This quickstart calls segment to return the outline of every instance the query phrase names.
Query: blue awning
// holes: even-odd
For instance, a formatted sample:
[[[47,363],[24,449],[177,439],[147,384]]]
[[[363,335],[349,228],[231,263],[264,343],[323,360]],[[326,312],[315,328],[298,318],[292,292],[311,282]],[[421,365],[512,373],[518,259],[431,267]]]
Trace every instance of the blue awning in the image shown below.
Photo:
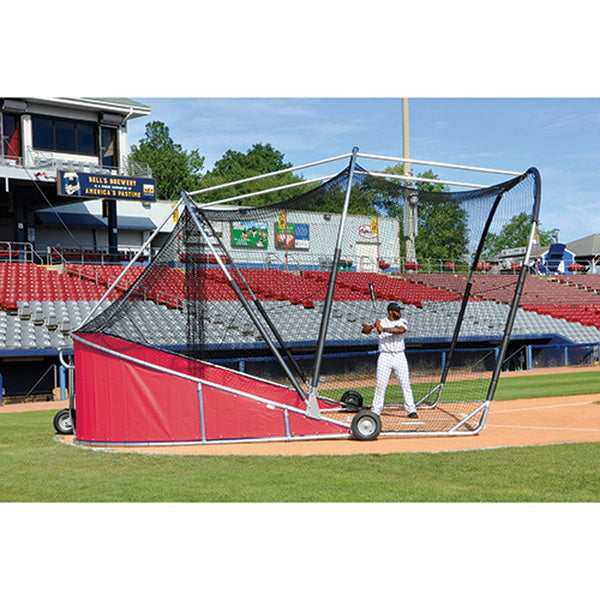
[[[63,223],[70,227],[74,227],[98,229],[104,229],[108,227],[108,223],[106,218],[99,217],[89,213],[58,212],[50,211],[37,211],[36,214],[43,225],[61,225],[61,218]],[[152,220],[146,217],[125,216],[117,215],[117,228],[123,230],[153,231],[157,227]]]

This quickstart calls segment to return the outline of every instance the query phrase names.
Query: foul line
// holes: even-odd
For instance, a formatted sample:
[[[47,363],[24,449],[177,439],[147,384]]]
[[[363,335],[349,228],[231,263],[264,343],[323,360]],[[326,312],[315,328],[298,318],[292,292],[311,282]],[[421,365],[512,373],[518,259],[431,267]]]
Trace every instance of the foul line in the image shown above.
[[[565,427],[552,427],[536,426],[514,425],[488,424],[486,424],[486,428],[490,428],[494,427],[499,428],[511,428],[530,429],[553,430],[573,431],[588,432],[600,432],[600,429],[575,428]]]
[[[560,408],[578,406],[590,404],[593,404],[593,401],[588,401],[584,402],[572,403],[557,405],[544,406],[521,408],[512,409],[504,410],[492,410],[489,414],[499,414],[513,412],[517,412],[533,410],[541,410],[553,408]]]

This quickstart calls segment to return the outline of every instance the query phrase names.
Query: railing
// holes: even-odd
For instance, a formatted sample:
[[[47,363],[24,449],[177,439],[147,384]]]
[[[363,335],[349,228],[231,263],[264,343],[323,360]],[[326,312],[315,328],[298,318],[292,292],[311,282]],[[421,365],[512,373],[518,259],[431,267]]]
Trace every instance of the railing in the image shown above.
[[[35,151],[28,146],[24,157],[6,156],[0,154],[0,166],[6,166],[45,172],[47,177],[55,177],[55,172],[60,170],[92,173],[135,176],[144,177],[152,177],[152,172],[148,163],[138,163],[125,156],[120,157],[120,166],[103,166],[91,158],[87,161],[74,159],[57,158],[50,153]]]
[[[408,273],[449,274],[468,274],[473,266],[470,261],[445,258],[436,258],[418,257],[413,260],[403,257],[384,255],[377,256],[369,255],[350,255],[342,255],[340,262],[341,270],[389,274],[390,275]],[[251,265],[255,268],[278,269],[291,271],[312,270],[330,270],[332,263],[332,256],[319,254],[303,253],[301,257],[297,254],[286,256],[284,252],[268,252],[264,255],[255,259],[247,253],[234,248],[229,251],[236,263],[245,266]],[[483,274],[518,274],[523,267],[519,262],[511,261],[494,262],[482,260],[475,265],[476,272]],[[579,274],[600,272],[600,260],[598,261],[579,261],[566,266],[566,274]],[[533,264],[529,270],[536,274],[536,268]]]
[[[109,253],[107,249],[90,247],[68,248],[64,248],[60,246],[47,246],[45,262],[50,265],[64,265],[69,262],[80,263],[114,264],[113,255]],[[135,255],[138,251],[140,247],[120,247],[118,251],[118,263],[129,262]],[[139,262],[148,262],[150,258],[149,254],[145,253],[138,258]]]
[[[596,366],[600,364],[600,344],[586,343],[580,344],[560,344],[538,345],[528,345],[524,346],[521,353],[522,357],[521,360],[524,369],[555,367],[568,366]]]
[[[19,167],[25,167],[24,160],[22,157],[10,156],[4,155],[0,155],[0,166]]]
[[[43,259],[35,250],[32,244],[28,242],[0,241],[0,262],[35,262],[42,263]]]
[[[142,285],[134,292],[134,297],[143,300],[151,300],[158,304],[162,304],[170,308],[175,308],[182,309],[184,304],[184,299],[174,294],[160,290],[148,290]],[[94,269],[94,265],[89,266],[79,267],[73,265],[66,268],[67,273],[73,276],[104,286],[108,289],[117,281],[120,275],[105,274],[101,274]],[[114,288],[117,291],[126,292],[134,282],[137,276],[134,276],[133,279],[121,278]]]
[[[381,272],[390,274],[399,273],[469,273],[471,266],[470,262],[445,258],[419,258],[412,260],[405,257],[397,257],[383,256],[376,258],[365,256],[357,257],[358,261],[358,270],[373,272]],[[485,262],[479,262],[476,267],[476,271],[484,273],[490,272],[496,268],[491,263]]]
[[[348,270],[389,274],[406,273],[448,273],[463,274],[468,273],[471,267],[471,262],[439,258],[419,258],[412,260],[402,257],[394,257],[384,256],[375,258],[369,255],[341,259],[342,270]],[[0,241],[0,261],[21,262],[37,262],[51,265],[64,264],[68,262],[105,264],[115,263],[107,248],[88,247],[66,248],[59,245],[47,247],[45,256],[36,251],[30,242]],[[287,263],[283,254],[269,253],[258,261],[264,269],[283,269],[292,271],[330,269],[332,260],[330,256],[314,255],[307,254],[300,261],[297,256],[287,258]],[[550,278],[562,275],[579,275],[600,273],[600,261],[589,261],[582,260],[566,265],[565,273],[544,273],[543,275]],[[518,263],[502,264],[483,261],[477,264],[476,271],[482,273],[516,273],[522,268]],[[118,251],[118,262],[129,262],[137,252],[140,247],[120,247]],[[241,264],[248,260],[247,256],[234,250],[230,252]],[[155,253],[155,249],[140,256],[139,262],[147,263]],[[531,273],[536,273],[535,265],[531,267]],[[181,262],[185,262],[184,258],[179,257]]]

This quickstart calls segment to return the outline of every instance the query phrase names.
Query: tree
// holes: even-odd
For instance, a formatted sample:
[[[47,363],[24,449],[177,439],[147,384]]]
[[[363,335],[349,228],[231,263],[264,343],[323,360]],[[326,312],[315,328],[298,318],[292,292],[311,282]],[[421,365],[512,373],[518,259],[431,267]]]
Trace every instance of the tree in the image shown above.
[[[419,234],[415,243],[417,255],[425,258],[459,260],[466,258],[467,251],[469,241],[468,236],[467,214],[460,202],[446,195],[442,196],[436,196],[437,193],[450,191],[445,184],[430,182],[417,182],[416,187],[422,192],[433,192],[425,201],[419,204],[418,211]],[[438,175],[429,170],[417,176],[423,178],[438,179]]]
[[[378,216],[382,215],[376,202],[379,196],[377,183],[367,178],[365,180],[361,175],[355,174],[348,204],[348,213],[355,215]],[[341,213],[343,208],[347,192],[347,178],[343,177],[338,180],[328,181],[322,186],[322,193],[317,192],[303,204],[303,209],[317,212],[334,213]]]
[[[418,182],[414,185],[420,197],[417,208],[418,232],[415,242],[416,254],[422,258],[460,260],[466,257],[468,245],[467,213],[461,206],[460,202],[440,193],[449,191],[446,184],[431,182]],[[402,221],[405,190],[400,193],[398,185],[379,180],[372,185],[378,189],[374,196],[374,203],[383,215],[395,217]],[[402,164],[398,164],[385,170],[387,174],[403,174]],[[430,170],[417,174],[417,177],[436,180],[438,176]]]
[[[531,216],[523,212],[510,219],[503,227],[499,234],[489,233],[482,254],[482,258],[488,260],[503,250],[508,249],[527,246],[532,227]],[[555,230],[542,230],[540,223],[539,234],[539,246],[545,246],[550,245],[553,241]]]
[[[233,150],[227,150],[215,164],[214,168],[206,173],[201,182],[200,187],[204,189],[243,179],[287,169],[291,167],[291,163],[285,162],[283,153],[275,149],[269,144],[255,144],[245,153]],[[197,197],[202,202],[206,202],[229,198],[254,192],[304,181],[303,177],[290,172],[258,180],[239,184],[218,190],[212,191]],[[254,206],[262,206],[285,200],[306,191],[308,187],[301,186],[242,199],[237,201],[237,205]]]
[[[166,200],[178,200],[182,190],[195,190],[200,186],[201,174],[204,164],[204,157],[200,156],[198,150],[186,151],[171,139],[169,129],[164,123],[157,121],[146,124],[144,137],[140,140],[139,145],[132,146],[129,158],[134,161],[149,164],[156,182],[157,192],[157,197]]]

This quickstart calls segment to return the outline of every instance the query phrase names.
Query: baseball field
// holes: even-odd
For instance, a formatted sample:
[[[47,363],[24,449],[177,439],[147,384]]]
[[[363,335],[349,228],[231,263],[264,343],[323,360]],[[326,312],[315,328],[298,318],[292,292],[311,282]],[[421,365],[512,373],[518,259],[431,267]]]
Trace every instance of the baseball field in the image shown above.
[[[72,436],[56,436],[52,424],[53,413],[64,406],[59,402],[47,402],[41,405],[0,406],[0,501],[5,502],[413,502],[598,502],[600,493],[600,366],[529,373],[502,378],[484,430],[479,435],[444,438],[381,438],[370,443],[351,440],[248,443],[124,449],[98,449],[72,444]]]

